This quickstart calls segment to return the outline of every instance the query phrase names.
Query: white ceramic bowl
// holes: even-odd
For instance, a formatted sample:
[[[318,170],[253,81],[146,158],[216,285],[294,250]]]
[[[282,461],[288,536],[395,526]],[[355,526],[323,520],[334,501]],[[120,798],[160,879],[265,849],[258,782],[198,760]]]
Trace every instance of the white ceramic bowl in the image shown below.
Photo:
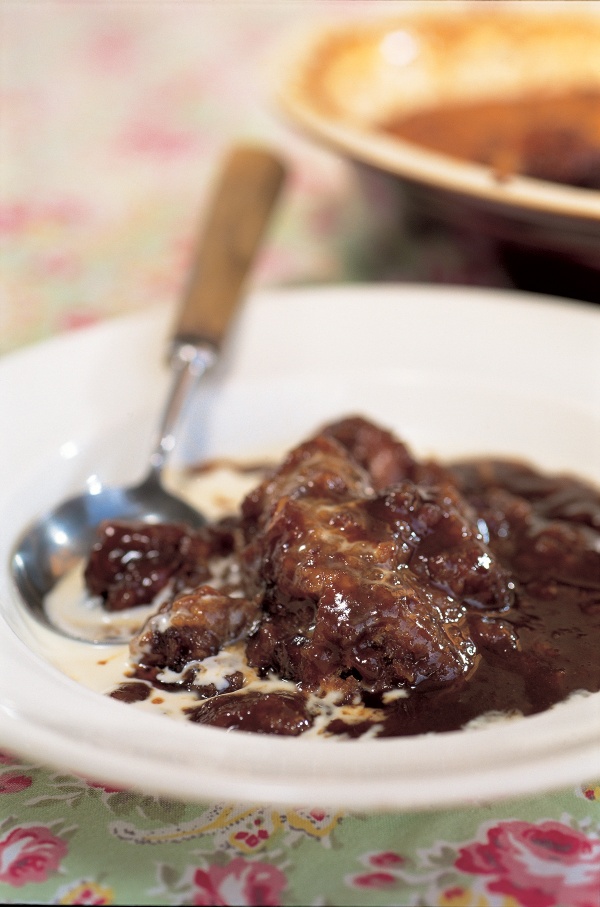
[[[164,352],[171,311],[159,308],[21,351],[0,361],[0,416],[4,462],[0,475],[0,746],[98,780],[189,800],[267,803],[366,809],[433,808],[535,792],[591,780],[597,774],[600,743],[600,694],[562,704],[543,714],[475,730],[397,739],[343,741],[268,737],[227,731],[140,711],[87,688],[85,667],[108,656],[81,643],[61,644],[26,619],[8,571],[10,551],[23,525],[97,476],[105,483],[130,482],[141,475],[166,383]],[[200,391],[180,455],[186,458],[248,456],[293,445],[328,420],[359,411],[396,431],[419,454],[443,458],[480,453],[525,456],[546,470],[569,470],[600,484],[600,311],[593,307],[495,291],[407,286],[358,286],[263,292],[249,300],[218,369]]]

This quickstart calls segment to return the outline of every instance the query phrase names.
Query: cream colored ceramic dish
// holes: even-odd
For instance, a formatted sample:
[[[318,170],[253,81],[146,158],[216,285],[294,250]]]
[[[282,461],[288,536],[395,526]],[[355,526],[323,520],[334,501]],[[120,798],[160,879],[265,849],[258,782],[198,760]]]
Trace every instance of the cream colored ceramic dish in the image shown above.
[[[382,134],[378,127],[389,119],[450,102],[517,97],[532,91],[561,92],[569,88],[600,87],[600,5],[595,2],[494,4],[450,3],[399,4],[406,12],[393,18],[352,21],[304,35],[287,54],[279,95],[284,111],[317,138],[362,161],[404,177],[484,199],[547,212],[600,219],[600,192],[592,192],[520,177],[500,184],[487,167],[447,157]]]
[[[500,180],[490,167],[435,151],[383,132],[380,126],[389,119],[457,102],[516,98],[539,91],[552,93],[581,88],[600,88],[600,4],[593,2],[456,3],[390,3],[390,18],[353,19],[310,30],[286,47],[279,66],[277,99],[289,122],[317,141],[354,161],[400,180],[411,204],[440,222],[536,253],[560,254],[571,265],[596,269],[600,250],[600,192],[519,175]],[[577,274],[571,288],[561,286],[561,295],[600,299],[600,276],[588,296],[577,296]]]
[[[597,774],[600,745],[600,693],[567,702],[543,714],[481,729],[397,739],[343,741],[268,737],[225,731],[134,709],[89,688],[99,663],[114,651],[57,639],[25,619],[8,570],[10,550],[24,524],[93,479],[109,483],[133,481],[143,468],[158,401],[168,378],[161,356],[172,312],[161,309],[112,322],[11,355],[0,362],[0,385],[15,392],[0,395],[3,465],[0,475],[0,745],[54,766],[117,785],[190,800],[315,805],[368,810],[426,808],[532,793],[592,779]],[[327,420],[358,411],[394,429],[418,453],[444,458],[486,452],[526,457],[548,470],[569,470],[600,484],[600,386],[597,355],[600,344],[600,315],[596,308],[514,294],[472,289],[403,286],[358,286],[263,292],[250,299],[218,369],[201,389],[191,427],[180,451],[181,458],[246,457],[291,446]]]

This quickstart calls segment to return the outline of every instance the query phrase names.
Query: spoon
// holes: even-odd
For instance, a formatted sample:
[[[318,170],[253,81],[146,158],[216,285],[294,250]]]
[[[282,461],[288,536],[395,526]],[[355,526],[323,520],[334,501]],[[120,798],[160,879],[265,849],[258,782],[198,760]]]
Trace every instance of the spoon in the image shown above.
[[[185,523],[195,529],[205,522],[202,514],[164,489],[161,483],[162,472],[176,439],[176,428],[199,379],[216,361],[229,324],[242,295],[242,285],[257,250],[284,178],[284,168],[280,160],[269,151],[252,145],[233,148],[224,162],[194,262],[188,286],[173,329],[170,354],[172,384],[160,425],[157,442],[150,456],[148,473],[136,487],[99,487],[66,501],[28,527],[17,542],[11,562],[13,580],[27,609],[42,624],[70,638],[93,643],[122,642],[131,637],[133,631],[120,630],[114,616],[105,611],[93,620],[66,624],[50,614],[45,600],[56,584],[88,556],[100,521],[117,519]]]

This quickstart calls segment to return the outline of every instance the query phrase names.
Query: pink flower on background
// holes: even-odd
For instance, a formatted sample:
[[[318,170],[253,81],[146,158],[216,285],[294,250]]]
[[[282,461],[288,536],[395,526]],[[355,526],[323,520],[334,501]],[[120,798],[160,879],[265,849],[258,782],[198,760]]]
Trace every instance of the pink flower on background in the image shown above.
[[[237,856],[226,866],[211,866],[207,870],[197,869],[194,875],[195,890],[192,903],[198,907],[228,907],[233,904],[242,907],[278,907],[281,902],[281,894],[287,883],[286,876],[276,867],[269,864],[250,861]]]
[[[600,800],[600,785],[593,785],[588,787],[583,788],[582,792],[585,799],[592,801]]]
[[[65,842],[52,834],[48,828],[41,826],[32,826],[28,827],[16,827],[4,839],[0,840],[0,881],[16,887],[29,883],[44,881],[59,868],[62,858],[67,854],[68,848]]]
[[[255,848],[269,839],[269,832],[265,829],[258,829],[256,833],[244,831],[237,832],[234,837],[234,838],[242,843],[249,848]]]
[[[329,815],[326,811],[318,808],[314,808],[309,811],[309,815],[315,822],[320,823],[327,819]]]
[[[19,235],[28,230],[45,226],[50,226],[63,228],[77,226],[86,220],[89,216],[89,212],[86,206],[78,199],[67,197],[57,197],[46,201],[32,202],[28,200],[0,203],[0,234],[13,235]]]
[[[136,122],[126,129],[120,138],[119,143],[120,150],[125,152],[153,157],[163,160],[179,158],[197,152],[199,145],[199,139],[192,131],[166,127],[163,123],[145,122]]]
[[[100,316],[93,312],[86,312],[78,310],[68,310],[61,315],[58,324],[58,328],[65,331],[76,330],[94,325],[100,321]]]
[[[96,67],[102,71],[117,74],[124,72],[133,65],[136,47],[135,35],[127,29],[117,26],[109,27],[93,35],[86,49],[86,65]]]
[[[456,869],[473,874],[487,876],[490,880],[486,883],[488,891],[512,897],[521,907],[550,907],[567,904],[571,907],[600,907],[600,840],[586,835],[560,822],[547,821],[536,824],[520,821],[499,822],[488,831],[486,843],[474,842],[461,849],[455,864]]]
[[[346,882],[349,886],[362,889],[385,890],[397,885],[402,880],[398,871],[405,861],[402,855],[394,851],[376,851],[364,853],[360,858],[360,862],[368,867],[368,871],[354,875],[346,876]]]
[[[10,774],[0,775],[0,794],[8,794],[17,793],[31,786],[32,778],[24,774]]]
[[[81,880],[73,885],[63,887],[56,894],[54,903],[59,903],[65,905],[87,905],[87,907],[102,907],[113,903],[114,898],[114,894],[113,890],[101,885],[94,881]]]
[[[379,871],[377,872],[370,872],[357,875],[352,878],[352,884],[360,888],[371,889],[386,889],[396,884],[397,880],[396,876],[388,872]]]
[[[404,858],[399,854],[393,851],[384,851],[370,854],[368,860],[371,865],[382,868],[392,868],[400,866],[404,863]]]

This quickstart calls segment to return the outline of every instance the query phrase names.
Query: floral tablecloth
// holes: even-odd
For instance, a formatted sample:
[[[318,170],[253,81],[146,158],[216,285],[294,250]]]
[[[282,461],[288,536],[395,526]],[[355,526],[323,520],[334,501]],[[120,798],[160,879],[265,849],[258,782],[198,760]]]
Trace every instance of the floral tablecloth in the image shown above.
[[[0,825],[0,897],[4,903],[191,905],[401,905],[437,907],[596,907],[600,902],[600,786],[585,786],[546,796],[449,811],[379,815],[337,814],[317,808],[295,812],[217,803],[201,807],[108,788],[3,756],[0,792],[3,807]]]
[[[259,140],[279,148],[291,167],[287,190],[253,280],[258,285],[389,279],[511,286],[491,251],[437,231],[417,232],[398,222],[398,206],[372,183],[368,199],[350,165],[309,142],[282,120],[272,101],[273,62],[283,41],[309,22],[391,10],[402,3],[357,0],[204,2],[129,0],[118,2],[4,2],[1,6],[0,117],[0,227],[3,279],[0,295],[0,348],[2,352],[178,296],[185,275],[198,215],[219,156],[235,140]],[[300,811],[222,804],[193,805],[105,787],[5,753],[0,754],[0,901],[7,903],[259,905],[417,905],[531,907],[600,907],[600,787],[591,782],[549,795],[445,811],[375,815],[333,814],[318,808]]]

